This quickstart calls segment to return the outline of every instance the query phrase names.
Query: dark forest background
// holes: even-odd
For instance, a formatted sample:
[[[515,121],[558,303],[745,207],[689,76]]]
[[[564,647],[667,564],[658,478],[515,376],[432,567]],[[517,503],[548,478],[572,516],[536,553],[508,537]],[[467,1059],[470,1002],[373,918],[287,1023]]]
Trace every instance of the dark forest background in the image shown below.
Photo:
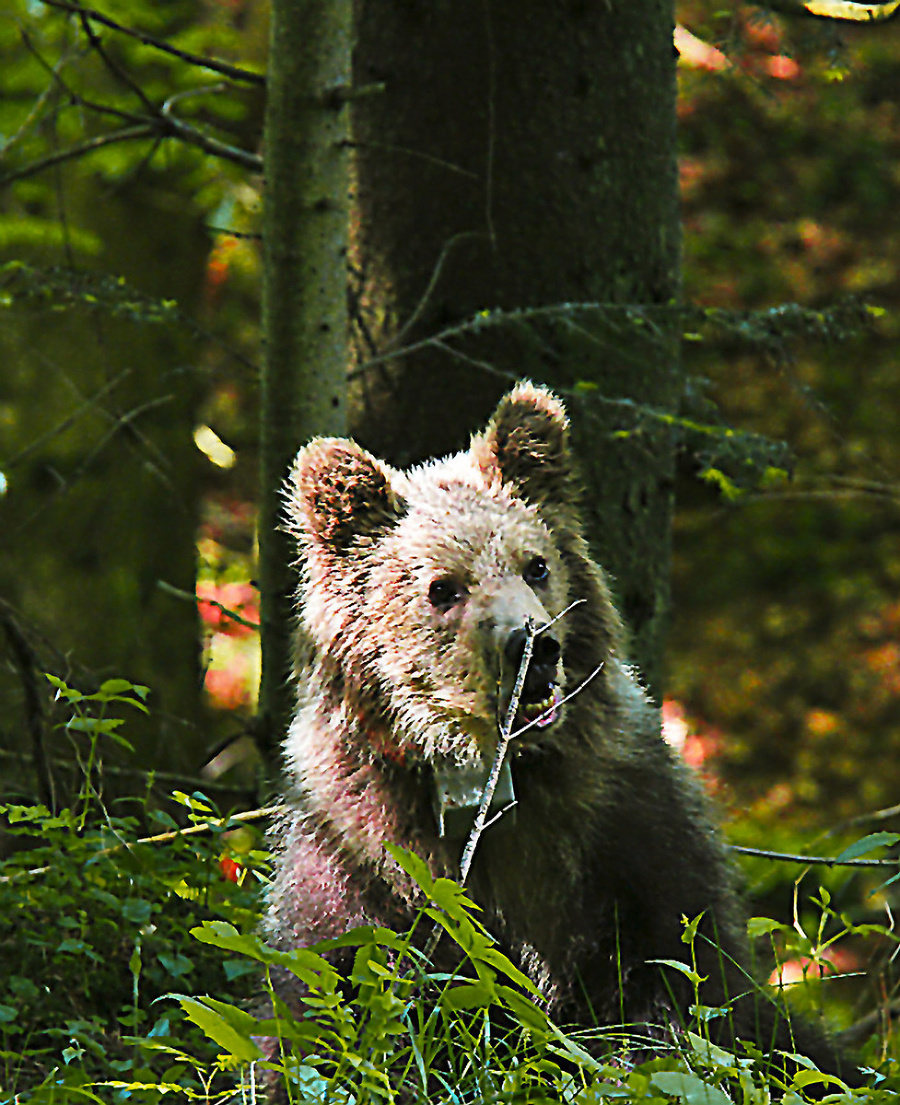
[[[621,4],[588,19],[574,4],[549,27],[508,3],[462,20],[453,5],[358,4],[351,175],[354,203],[348,266],[349,381],[342,427],[397,464],[462,446],[511,379],[527,374],[560,390],[573,410],[594,542],[634,631],[636,655],[663,707],[664,731],[709,778],[733,843],[783,852],[836,855],[856,837],[900,825],[900,173],[900,20],[853,24],[702,0],[677,3],[677,102],[672,79],[668,4],[645,19]],[[277,734],[256,713],[260,672],[258,567],[263,169],[269,6],[257,0],[110,2],[91,20],[62,3],[6,2],[0,23],[0,803],[66,808],[84,796],[85,736],[44,671],[87,695],[115,677],[149,688],[146,713],[128,715],[125,745],[105,739],[89,761],[104,799],[172,812],[171,790],[202,791],[224,812],[264,805],[275,789]],[[815,874],[854,918],[885,917],[897,895],[870,871]],[[790,919],[796,867],[751,858],[742,869],[757,907]],[[562,118],[585,163],[558,165],[549,158]],[[862,969],[885,952],[847,942],[845,963]],[[482,226],[470,229],[471,210],[485,206],[482,160],[493,189]],[[391,104],[392,80],[417,90],[406,106]],[[533,58],[530,84],[507,59]],[[514,243],[501,265],[492,237]]]

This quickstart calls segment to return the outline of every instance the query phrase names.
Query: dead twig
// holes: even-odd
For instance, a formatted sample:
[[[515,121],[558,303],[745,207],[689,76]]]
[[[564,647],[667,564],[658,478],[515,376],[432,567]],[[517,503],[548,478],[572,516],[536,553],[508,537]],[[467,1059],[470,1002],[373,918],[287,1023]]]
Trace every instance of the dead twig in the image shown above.
[[[163,580],[157,580],[157,588],[173,596],[198,605],[202,603],[218,609],[224,616],[245,627],[257,631],[261,628],[259,623],[250,621],[246,619],[238,613],[216,600],[200,596],[183,590]]]
[[[865,868],[884,867],[890,867],[897,869],[900,865],[900,858],[890,859],[854,859],[842,860],[837,857],[814,856],[799,854],[791,854],[735,845],[729,845],[729,849],[735,853],[749,855],[772,860],[809,865],[821,865],[831,867],[861,867]]]
[[[265,85],[266,79],[264,74],[249,71],[225,62],[195,54],[178,48],[148,33],[124,26],[97,10],[63,0],[41,0],[46,6],[78,16],[83,20],[86,18],[105,26],[117,32],[133,38],[144,44],[192,65],[212,71],[236,81],[261,86]]]

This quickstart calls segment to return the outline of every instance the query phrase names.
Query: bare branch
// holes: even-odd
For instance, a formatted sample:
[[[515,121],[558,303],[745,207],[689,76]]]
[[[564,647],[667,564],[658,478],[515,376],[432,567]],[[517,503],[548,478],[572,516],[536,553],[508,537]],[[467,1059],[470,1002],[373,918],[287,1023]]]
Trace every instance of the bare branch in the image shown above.
[[[553,709],[557,709],[574,698],[586,688],[600,673],[603,669],[605,663],[601,663],[576,687],[559,701],[554,703],[551,708],[530,721],[511,734],[512,738],[517,738],[530,729],[538,725]]]
[[[735,853],[749,855],[784,862],[799,863],[807,865],[821,865],[831,867],[862,867],[866,868],[883,867],[889,867],[896,870],[900,865],[900,859],[857,859],[841,860],[836,857],[825,857],[783,853],[735,845],[729,845],[729,849]]]
[[[188,89],[167,99],[160,109],[156,107],[126,72],[108,56],[100,41],[82,16],[85,32],[93,48],[117,79],[128,87],[142,102],[148,114],[142,115],[87,99],[67,84],[58,70],[43,59],[23,31],[22,38],[25,45],[64,93],[72,106],[79,106],[101,115],[110,115],[141,128],[140,134],[126,134],[127,129],[94,139],[59,152],[51,157],[27,166],[0,181],[1,186],[93,151],[97,147],[90,143],[105,144],[109,141],[121,141],[128,137],[156,137],[157,142],[166,137],[178,138],[210,155],[232,161],[253,172],[262,172],[263,163],[260,157],[207,135],[175,116],[171,108],[185,98],[223,91],[227,86],[221,83],[200,88]]]
[[[430,303],[444,269],[445,264],[450,254],[457,244],[468,239],[483,237],[480,233],[472,231],[465,231],[452,236],[444,245],[422,297],[404,324],[389,340],[386,344],[384,353],[402,345],[408,335],[424,313],[426,308]]]
[[[257,155],[220,141],[204,134],[195,128],[166,112],[164,107],[164,113],[159,117],[167,124],[159,127],[162,132],[181,139],[187,143],[195,146],[210,155],[231,161],[252,172],[263,172],[263,159]]]
[[[189,64],[212,71],[236,81],[261,86],[265,85],[266,79],[264,74],[252,72],[220,61],[179,49],[152,35],[122,25],[99,11],[63,0],[41,0],[46,6],[90,19],[111,29],[135,39],[143,44],[175,57]]]
[[[31,163],[9,174],[0,180],[0,188],[19,180],[26,179],[56,165],[84,156],[104,147],[122,142],[140,140],[155,137],[156,129],[152,122],[119,130],[78,143],[47,157]]]
[[[106,51],[99,36],[95,31],[86,12],[81,12],[80,21],[85,34],[92,47],[116,79],[135,94],[148,112],[153,113],[153,106],[140,86]]]
[[[0,157],[4,156],[14,145],[24,137],[40,117],[43,107],[54,91],[55,84],[48,84],[41,92],[25,119],[13,134],[0,145]],[[46,62],[34,48],[31,44],[26,34],[22,32],[21,36],[26,48],[30,50],[41,65],[48,69],[55,82],[59,80],[59,72],[68,60],[68,56],[64,55],[58,60],[55,66],[49,68]]]
[[[564,302],[542,306],[509,310],[497,309],[480,312],[472,318],[446,328],[431,336],[423,338],[404,347],[387,349],[361,363],[348,372],[348,379],[354,379],[380,364],[433,347],[443,348],[457,356],[456,352],[446,348],[446,343],[452,339],[459,338],[501,325],[525,323],[543,319],[554,321],[568,320],[573,316],[583,313],[596,315],[601,312],[605,321],[612,315],[621,315],[627,320],[638,318],[643,320],[641,325],[646,325],[648,314],[647,305],[601,303],[597,302]],[[480,362],[472,362],[487,368],[493,367]]]
[[[262,172],[263,160],[258,156],[210,137],[170,115],[160,115],[138,125],[95,137],[67,148],[15,171],[0,180],[0,188],[16,181],[28,178],[56,165],[82,157],[106,146],[121,142],[166,137],[178,138],[210,155],[231,161],[252,172]]]
[[[5,466],[8,470],[20,463],[61,434],[77,421],[80,417],[94,408],[104,396],[112,390],[131,373],[131,369],[124,369],[78,406],[75,410],[60,421],[55,427],[36,438],[5,462]]]
[[[225,616],[243,626],[256,631],[260,629],[259,623],[247,620],[243,616],[216,600],[199,596],[183,590],[163,580],[159,579],[156,586],[166,593],[198,605],[202,603],[216,608]]]

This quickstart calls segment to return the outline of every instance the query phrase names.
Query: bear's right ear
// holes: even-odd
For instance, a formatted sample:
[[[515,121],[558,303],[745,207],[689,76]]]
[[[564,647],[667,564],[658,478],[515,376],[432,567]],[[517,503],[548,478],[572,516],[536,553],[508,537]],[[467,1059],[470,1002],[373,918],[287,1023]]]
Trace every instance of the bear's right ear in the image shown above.
[[[392,489],[390,469],[361,447],[349,439],[317,438],[299,451],[286,486],[287,503],[291,531],[299,537],[312,538],[339,553],[346,552],[356,537],[373,535],[391,526],[402,516],[406,502]]]
[[[523,380],[501,400],[485,432],[473,438],[471,449],[480,468],[489,478],[494,472],[505,482],[513,484],[524,498],[535,503],[551,502],[566,503],[572,500],[572,468],[569,441],[569,422],[561,401],[550,391]]]

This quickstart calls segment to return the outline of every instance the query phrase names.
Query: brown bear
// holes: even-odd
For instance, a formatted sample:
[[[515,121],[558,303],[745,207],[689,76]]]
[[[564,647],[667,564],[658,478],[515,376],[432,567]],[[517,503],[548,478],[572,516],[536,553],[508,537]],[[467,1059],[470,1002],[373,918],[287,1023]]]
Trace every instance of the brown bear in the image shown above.
[[[662,739],[658,715],[626,661],[623,628],[602,570],[592,561],[582,533],[565,410],[554,394],[525,382],[508,394],[468,451],[403,471],[394,470],[349,440],[317,439],[299,452],[287,489],[289,518],[300,549],[298,708],[284,748],[293,791],[291,811],[276,832],[279,853],[268,918],[269,931],[282,946],[305,946],[365,923],[408,928],[421,904],[419,892],[383,847],[389,841],[419,853],[434,874],[456,877],[472,814],[464,795],[480,788],[493,757],[530,625],[538,630],[520,702],[504,790],[516,805],[487,828],[478,843],[467,885],[488,930],[540,987],[558,1021],[566,1024],[668,1026],[689,1022],[694,991],[683,976],[658,960],[690,961],[683,921],[703,915],[695,945],[705,1005],[730,1007],[712,1026],[728,1043],[736,1036],[754,1041],[766,1052],[796,1045],[831,1071],[839,1059],[823,1035],[806,1024],[794,1036],[781,1009],[755,991],[744,968],[749,961],[726,854],[699,781]]]

